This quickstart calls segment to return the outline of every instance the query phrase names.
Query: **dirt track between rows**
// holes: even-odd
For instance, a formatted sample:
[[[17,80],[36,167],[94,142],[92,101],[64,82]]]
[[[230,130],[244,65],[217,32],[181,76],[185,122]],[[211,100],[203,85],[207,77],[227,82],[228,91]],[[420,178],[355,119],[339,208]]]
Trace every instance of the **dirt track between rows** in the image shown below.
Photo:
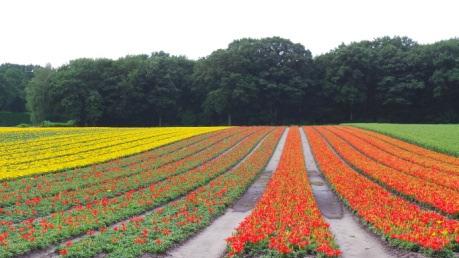
[[[169,251],[165,257],[180,258],[216,258],[224,256],[226,249],[226,238],[230,237],[235,228],[242,222],[245,217],[249,215],[264,191],[267,183],[276,169],[282,153],[288,131],[287,128],[284,132],[268,164],[262,173],[239,200],[221,216],[214,221],[211,225],[181,245]]]

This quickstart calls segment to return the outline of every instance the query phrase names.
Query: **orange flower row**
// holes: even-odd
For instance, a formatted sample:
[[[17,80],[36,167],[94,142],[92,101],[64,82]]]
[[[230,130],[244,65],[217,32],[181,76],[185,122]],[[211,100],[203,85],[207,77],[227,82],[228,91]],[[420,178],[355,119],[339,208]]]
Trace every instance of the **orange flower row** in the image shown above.
[[[452,255],[452,250],[459,247],[459,221],[448,219],[434,212],[425,210],[389,192],[382,187],[356,172],[344,163],[329,147],[320,134],[311,127],[306,127],[306,131],[317,162],[323,174],[346,204],[362,219],[372,227],[377,233],[382,235],[394,245],[415,250],[419,247],[430,254],[443,253],[447,256]]]
[[[321,127],[317,127],[318,129],[341,157],[362,173],[402,195],[412,200],[433,208],[447,214],[454,216],[459,216],[459,192],[451,189],[440,186],[436,184],[401,172],[377,162],[357,151],[351,146],[343,140]]]
[[[456,169],[459,165],[459,158],[451,156],[441,153],[429,150],[419,146],[400,140],[378,133],[361,129],[356,128],[346,127],[349,129],[357,132],[362,133],[371,137],[408,151],[412,153],[432,159],[436,162],[434,165],[444,164],[448,165],[455,165]]]
[[[296,257],[310,253],[331,257],[340,255],[340,251],[336,247],[332,235],[317,206],[311,190],[307,176],[300,137],[298,128],[291,128],[286,141],[279,165],[260,200],[251,214],[240,224],[235,235],[228,239],[230,251],[229,255],[234,256],[246,254],[256,256],[271,253],[288,256],[295,253]]]
[[[327,127],[325,128],[328,129],[336,135],[344,140],[356,149],[374,160],[399,171],[428,181],[436,184],[442,186],[455,190],[459,190],[459,173],[455,174],[452,174],[445,171],[426,167],[412,161],[408,161],[402,157],[403,155],[403,151],[398,152],[393,150],[391,150],[394,154],[386,152],[386,148],[379,148],[369,143],[372,139],[361,139],[358,133],[358,137],[343,130],[340,129],[343,127]],[[415,160],[420,160],[415,157],[412,158]]]
[[[428,156],[422,155],[399,147],[395,145],[391,144],[371,135],[365,133],[358,129],[354,129],[342,126],[333,128],[339,128],[340,130],[353,135],[377,148],[384,150],[384,152],[391,154],[405,160],[419,165],[429,169],[431,171],[436,173],[438,172],[443,173],[447,175],[459,177],[459,164],[456,165],[438,160]],[[450,157],[450,159],[454,159],[454,157]]]

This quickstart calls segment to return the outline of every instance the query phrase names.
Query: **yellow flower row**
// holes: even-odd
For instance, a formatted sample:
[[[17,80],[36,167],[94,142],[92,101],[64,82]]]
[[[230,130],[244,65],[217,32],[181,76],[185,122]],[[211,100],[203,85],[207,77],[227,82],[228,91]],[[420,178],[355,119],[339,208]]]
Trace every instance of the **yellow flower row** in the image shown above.
[[[135,141],[144,138],[152,138],[170,134],[179,133],[175,130],[163,131],[139,130],[126,133],[122,132],[115,134],[112,132],[104,132],[86,135],[82,135],[69,137],[61,141],[40,141],[39,145],[35,142],[33,143],[37,145],[32,146],[28,144],[24,146],[26,148],[18,148],[15,150],[8,150],[7,148],[5,152],[0,148],[0,154],[6,159],[0,160],[0,166],[24,163],[35,160],[50,159],[59,156],[63,156],[76,153],[76,151],[81,152],[86,152],[92,149],[97,149],[124,143],[127,141]],[[33,157],[29,155],[33,153]]]
[[[28,128],[20,129],[0,128],[0,179],[12,178],[73,168],[101,162],[142,152],[173,142],[197,135],[223,129],[226,127],[173,127],[171,128],[37,128],[33,130]]]
[[[60,130],[56,130],[56,128],[35,128],[38,130],[31,130],[28,128],[23,131],[17,129],[15,130],[3,131],[7,128],[0,128],[0,132],[3,136],[4,141],[0,140],[0,150],[8,149],[23,150],[16,146],[27,145],[29,149],[36,147],[41,148],[42,145],[52,141],[55,143],[59,142],[68,141],[70,137],[75,141],[79,141],[89,137],[96,137],[111,132],[114,128],[63,128]],[[126,132],[125,128],[121,133]],[[137,130],[133,128],[129,130]]]

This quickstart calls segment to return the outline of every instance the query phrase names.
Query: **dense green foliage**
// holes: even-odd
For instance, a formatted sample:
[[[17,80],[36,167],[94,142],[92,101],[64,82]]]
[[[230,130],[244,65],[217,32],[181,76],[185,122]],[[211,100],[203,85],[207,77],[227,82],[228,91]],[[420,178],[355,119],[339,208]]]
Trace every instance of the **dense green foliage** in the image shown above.
[[[49,67],[38,69],[27,90],[28,105],[32,113],[32,120],[36,123],[44,120],[59,121],[75,120],[82,125],[144,125],[161,124],[164,117],[168,123],[176,123],[177,119],[183,111],[181,109],[186,101],[183,97],[191,84],[191,77],[193,70],[193,62],[183,57],[175,57],[161,52],[150,55],[129,56],[117,60],[101,59],[82,59],[74,60],[56,70]]]
[[[350,125],[365,129],[371,130],[391,136],[428,148],[438,151],[457,156],[459,156],[459,125],[445,124],[389,124],[367,123],[355,123]]]
[[[55,122],[44,120],[41,124],[41,126],[46,127],[75,127],[76,125],[76,121],[74,120],[69,120],[66,122]]]
[[[35,66],[29,65],[28,66],[9,64],[0,65],[0,111],[23,112],[25,111],[25,97],[24,90],[28,81],[33,77],[33,73]]]
[[[30,122],[30,114],[25,112],[10,112],[0,111],[0,126],[12,126],[20,124],[29,124]]]
[[[386,37],[370,41],[364,41],[347,45],[342,45],[337,49],[317,58],[316,62],[320,70],[323,89],[327,102],[333,105],[332,112],[327,117],[335,116],[337,121],[345,120],[399,122],[459,122],[459,102],[454,100],[459,98],[459,38],[428,45],[419,45],[407,38],[390,38]]]
[[[328,53],[313,58],[309,50],[286,39],[275,37],[260,39],[243,39],[234,41],[225,49],[218,49],[205,58],[195,61],[161,52],[150,55],[127,56],[116,60],[106,59],[78,59],[58,68],[11,65],[7,64],[0,66],[0,111],[25,111],[25,98],[33,123],[74,120],[81,125],[134,125],[260,124],[319,123],[329,123],[359,121],[366,122],[407,122],[418,123],[459,122],[459,39],[453,39],[426,45],[421,45],[408,38],[398,37],[391,38],[387,37],[341,45]]]
[[[207,58],[199,61],[196,67],[194,75],[194,82],[202,102],[203,109],[208,114],[212,114],[216,120],[227,116],[228,123],[232,120],[239,124],[261,124],[286,123],[298,121],[299,117],[304,117],[305,111],[309,105],[307,95],[312,96],[314,69],[311,53],[299,44],[294,44],[288,40],[277,38],[268,38],[263,40],[245,39],[234,41],[226,50],[217,50]]]

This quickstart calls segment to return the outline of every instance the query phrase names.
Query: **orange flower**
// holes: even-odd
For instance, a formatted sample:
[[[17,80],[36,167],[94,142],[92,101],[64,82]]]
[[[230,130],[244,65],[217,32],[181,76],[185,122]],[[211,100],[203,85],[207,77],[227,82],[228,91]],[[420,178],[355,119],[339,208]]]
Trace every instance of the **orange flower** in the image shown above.
[[[297,249],[307,252],[315,246],[326,246],[331,256],[338,256],[341,252],[333,248],[334,244],[333,237],[323,219],[314,199],[307,175],[299,131],[296,126],[290,129],[278,167],[267,186],[265,191],[252,213],[240,224],[235,235],[227,239],[230,249],[230,255],[242,254],[248,246],[259,245],[256,249],[269,249],[274,250],[281,254],[287,254]]]
[[[450,243],[454,244],[455,239],[457,240],[459,233],[459,221],[449,219],[437,213],[425,210],[389,192],[385,189],[364,176],[358,173],[346,164],[331,150],[322,136],[314,129],[310,127],[306,127],[305,129],[317,162],[326,179],[333,185],[335,190],[341,198],[345,200],[349,207],[380,234],[392,239],[395,239],[401,242],[401,246],[406,246],[407,243],[415,244],[423,248],[436,251],[451,247]],[[325,134],[329,139],[333,137],[329,134]],[[337,141],[333,140],[336,145]],[[401,182],[406,184],[409,182]]]

